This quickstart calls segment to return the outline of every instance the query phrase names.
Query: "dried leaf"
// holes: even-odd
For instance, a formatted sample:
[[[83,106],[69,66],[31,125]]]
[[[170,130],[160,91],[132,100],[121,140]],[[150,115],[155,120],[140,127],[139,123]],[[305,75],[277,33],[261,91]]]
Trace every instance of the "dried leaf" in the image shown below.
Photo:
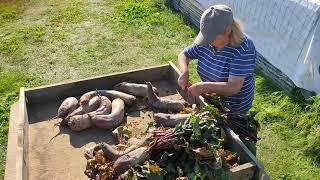
[[[154,173],[155,174],[159,174],[161,171],[161,169],[158,165],[154,164],[149,164],[149,168],[150,172]]]

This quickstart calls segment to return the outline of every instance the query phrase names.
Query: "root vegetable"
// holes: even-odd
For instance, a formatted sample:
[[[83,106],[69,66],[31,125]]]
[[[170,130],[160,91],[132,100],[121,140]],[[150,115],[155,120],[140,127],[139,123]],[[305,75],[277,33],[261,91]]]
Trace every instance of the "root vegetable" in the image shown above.
[[[96,96],[91,99],[90,100],[88,104],[81,105],[80,107],[79,107],[66,117],[67,122],[72,116],[86,114],[84,113],[88,113],[95,110],[99,107],[101,102],[101,98],[98,96]]]
[[[127,148],[123,151],[120,151],[115,149],[110,145],[106,143],[105,143],[103,144],[102,145],[102,149],[104,153],[104,154],[107,158],[107,159],[111,161],[115,161],[120,157],[123,155],[128,153],[140,147],[141,146],[133,145]]]
[[[136,165],[144,162],[150,158],[150,148],[148,147],[141,147],[128,153],[118,158],[115,162],[113,166],[113,167],[115,174],[119,175],[119,174],[123,173],[132,167]]]
[[[152,147],[153,153],[160,152],[167,149],[171,149],[175,147],[176,142],[180,140],[183,136],[184,132],[176,132],[175,133],[174,128],[166,129],[168,128],[158,128],[150,132],[153,136],[152,137],[156,140]]]
[[[94,115],[91,117],[92,121],[97,127],[107,129],[113,129],[120,125],[122,122],[124,118],[124,101],[121,99],[117,98],[112,101],[112,111],[110,114],[106,115]]]
[[[89,115],[88,114],[84,114],[82,115],[76,115],[71,117],[68,122],[68,126],[69,126],[71,130],[76,131],[81,131],[85,129],[90,128],[92,125],[91,119]]]
[[[148,92],[147,98],[148,96],[148,103],[155,108],[162,110],[168,111],[172,111],[177,112],[183,110],[184,108],[187,104],[185,101],[177,100],[170,100],[158,97],[154,92],[152,88],[152,86],[150,82],[147,82],[148,89],[147,94]]]
[[[126,154],[143,146],[149,145],[152,139],[149,137],[147,137],[141,140],[137,140],[137,142],[124,150],[125,151],[120,151],[115,149],[110,145],[105,143],[101,144],[101,149],[103,150],[104,154],[109,160],[114,161],[118,159],[121,156]]]
[[[58,110],[56,118],[60,118],[64,119],[78,107],[78,100],[74,97],[69,97],[65,99],[62,103],[58,109]]]
[[[90,100],[91,99],[96,96],[97,96],[97,92],[95,91],[91,91],[89,92],[88,92],[84,94],[80,97],[80,104],[83,105],[88,104]]]
[[[119,83],[114,86],[114,90],[120,91],[123,92],[136,96],[143,97],[147,97],[147,88],[148,88],[146,84],[139,84],[135,83],[121,82],[123,83]],[[153,91],[157,94],[158,94],[158,92],[157,88],[153,87]]]
[[[180,122],[184,122],[185,120],[191,116],[191,114],[171,114],[159,113],[155,113],[154,115],[154,119],[157,125],[160,125],[166,127],[174,127],[180,123]]]
[[[102,115],[106,114],[105,115],[110,113],[111,111],[111,102],[107,97],[103,96],[100,97],[101,99],[100,107],[96,110],[89,113],[90,116],[95,115]]]
[[[132,151],[140,147],[146,146],[150,144],[153,140],[153,135],[149,135],[142,139],[138,139],[132,138],[133,142],[131,143],[132,145],[124,150],[118,150],[113,147],[113,146],[106,143],[100,143],[93,147],[86,150],[85,151],[84,156],[85,154],[86,159],[89,159],[96,155],[97,152],[101,150],[102,150],[103,153],[106,158],[107,156],[108,161],[114,161],[119,158],[119,157]]]
[[[97,90],[97,93],[100,95],[105,96],[111,99],[112,100],[117,99],[115,98],[119,98],[122,99],[125,103],[126,105],[131,106],[134,102],[135,100],[136,102],[136,97],[129,94],[114,90]]]

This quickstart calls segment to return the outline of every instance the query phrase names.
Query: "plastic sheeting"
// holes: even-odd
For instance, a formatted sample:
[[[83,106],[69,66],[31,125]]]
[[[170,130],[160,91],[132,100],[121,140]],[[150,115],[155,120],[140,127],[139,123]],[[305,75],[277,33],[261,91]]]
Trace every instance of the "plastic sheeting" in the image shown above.
[[[320,15],[319,10],[320,4],[320,0],[233,0],[190,0],[199,5],[203,9],[215,4],[225,4],[233,8],[234,16],[241,20],[244,26],[246,34],[250,36],[254,42],[259,53],[263,55],[271,64],[279,69],[286,75],[299,87],[320,94]]]

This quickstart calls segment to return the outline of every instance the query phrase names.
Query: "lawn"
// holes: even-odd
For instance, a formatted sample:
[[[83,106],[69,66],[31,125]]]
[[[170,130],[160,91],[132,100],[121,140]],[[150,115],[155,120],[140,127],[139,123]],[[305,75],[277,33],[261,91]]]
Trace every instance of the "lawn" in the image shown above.
[[[84,78],[121,71],[166,63],[168,61],[176,61],[177,55],[183,48],[192,43],[193,39],[197,32],[196,28],[189,23],[179,14],[166,5],[164,0],[66,0],[62,1],[54,0],[45,1],[35,0],[6,0],[0,2],[0,127],[0,176],[2,180],[4,173],[9,110],[11,104],[17,100],[19,87],[23,86],[30,87]],[[269,80],[257,72],[255,76],[256,80],[256,91],[254,105],[250,112],[261,124],[259,135],[261,139],[258,143],[257,157],[265,166],[267,172],[271,175],[272,179],[320,179],[320,98],[316,97],[308,101],[303,101],[299,98],[286,95],[284,91],[278,88]],[[194,69],[191,75],[193,81],[199,80]],[[196,66],[194,61],[192,67]]]

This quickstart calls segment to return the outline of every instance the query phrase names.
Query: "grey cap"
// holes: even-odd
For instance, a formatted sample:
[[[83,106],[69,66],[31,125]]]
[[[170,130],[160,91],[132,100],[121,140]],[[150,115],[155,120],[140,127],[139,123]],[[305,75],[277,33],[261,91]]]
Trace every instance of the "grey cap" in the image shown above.
[[[204,11],[201,17],[200,24],[200,31],[196,38],[195,39],[194,43],[202,46],[206,46],[208,45],[215,39],[217,35],[222,34],[227,27],[232,24],[233,20],[233,14],[231,8],[225,5],[214,5]]]

